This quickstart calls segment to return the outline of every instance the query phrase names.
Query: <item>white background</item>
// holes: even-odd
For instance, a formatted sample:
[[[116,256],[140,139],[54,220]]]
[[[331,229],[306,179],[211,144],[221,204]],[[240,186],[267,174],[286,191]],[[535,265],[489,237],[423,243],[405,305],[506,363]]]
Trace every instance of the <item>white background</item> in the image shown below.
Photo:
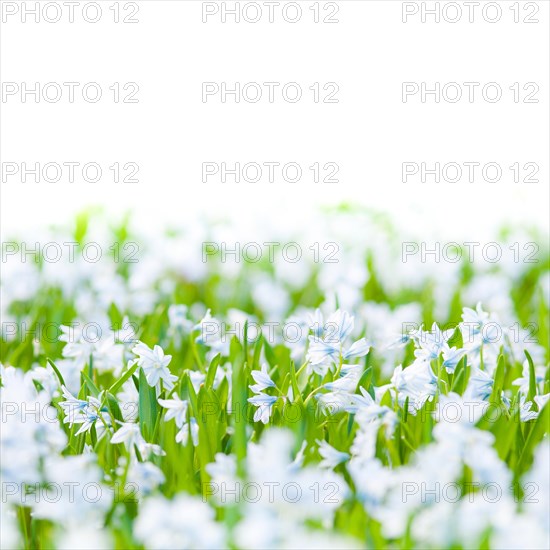
[[[293,218],[304,224],[314,204],[346,201],[376,207],[419,227],[451,226],[458,236],[464,227],[481,231],[507,220],[524,219],[548,229],[549,189],[548,165],[549,139],[549,2],[518,2],[522,21],[536,7],[538,23],[515,23],[510,1],[492,2],[502,8],[501,20],[491,24],[482,17],[482,0],[471,23],[464,2],[462,19],[455,24],[429,16],[424,24],[419,13],[404,20],[401,0],[338,0],[337,24],[314,23],[311,1],[301,1],[302,17],[294,24],[284,21],[279,7],[275,7],[275,23],[269,23],[265,5],[261,22],[222,23],[220,13],[202,22],[203,2],[195,0],[138,1],[137,23],[114,23],[113,0],[99,1],[103,17],[94,25],[83,20],[81,2],[75,9],[75,22],[69,24],[66,6],[58,23],[36,22],[32,13],[22,22],[23,3],[31,10],[37,2],[4,2],[1,32],[1,79],[5,83],[98,82],[104,95],[98,103],[87,103],[77,88],[75,103],[69,103],[66,87],[59,103],[35,102],[31,94],[22,102],[21,94],[1,98],[1,154],[3,163],[98,162],[104,170],[101,183],[73,183],[21,182],[18,175],[1,184],[2,229],[61,220],[88,203],[101,204],[115,211],[134,209],[147,226],[197,210],[220,211],[240,217],[252,212],[288,223]],[[200,166],[205,162],[298,162],[305,172],[300,182],[250,183],[202,183]],[[475,182],[443,183],[401,182],[402,162],[498,162],[503,169],[502,180],[492,185],[478,176]],[[300,103],[287,103],[276,91],[276,102],[221,102],[219,96],[201,101],[202,82],[237,82],[300,82],[304,95]],[[436,82],[498,82],[504,97],[494,104],[484,101],[478,86],[474,102],[421,102],[418,95],[403,104],[402,82]],[[338,104],[313,103],[309,85],[334,81],[339,85]],[[339,164],[338,183],[311,183],[310,165],[314,162]],[[113,183],[110,167],[114,162],[139,164],[139,183]],[[510,164],[532,162],[539,165],[538,183],[513,183]],[[114,103],[111,84],[133,82],[139,84],[138,104]],[[515,103],[509,85],[534,81],[539,87],[536,104]],[[130,2],[119,2],[121,18],[133,11]],[[18,14],[8,16],[5,5],[18,4]]]

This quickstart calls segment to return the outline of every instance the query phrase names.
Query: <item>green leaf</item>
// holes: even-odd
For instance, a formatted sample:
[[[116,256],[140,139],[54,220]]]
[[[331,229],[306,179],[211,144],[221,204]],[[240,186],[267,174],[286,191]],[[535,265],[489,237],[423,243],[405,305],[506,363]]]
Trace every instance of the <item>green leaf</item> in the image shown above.
[[[111,320],[112,328],[113,330],[117,331],[122,329],[123,316],[115,304],[116,303],[111,303],[108,311],[110,322]]]
[[[459,326],[457,326],[454,331],[453,333],[447,342],[447,344],[451,347],[463,348],[463,340],[461,331]]]
[[[540,413],[533,426],[524,444],[516,469],[517,476],[522,475],[532,460],[533,453],[535,448],[549,430],[550,426],[550,402],[547,402]]]
[[[139,372],[139,397],[138,401],[139,411],[139,419],[140,427],[143,437],[148,441],[151,436],[152,436],[156,420],[157,412],[157,405],[155,388],[149,386],[142,368]]]
[[[125,372],[118,381],[111,385],[108,390],[109,393],[114,394],[119,390],[122,386],[134,373],[137,370],[138,366],[137,362]]]
[[[234,363],[232,375],[232,413],[231,417],[234,431],[233,440],[233,446],[232,451],[237,455],[239,473],[243,473],[243,461],[246,456],[247,446],[247,434],[246,436],[247,420],[245,414],[246,410],[248,390],[246,383],[248,376],[247,367],[246,363]]]
[[[111,393],[107,392],[106,397],[109,410],[113,418],[121,422],[125,422],[117,399]]]
[[[531,356],[527,350],[524,350],[525,355],[526,355],[529,366],[529,389],[526,401],[533,401],[533,399],[537,393],[536,389],[536,376],[535,367]]]
[[[59,381],[61,386],[66,386],[65,382],[58,368],[53,361],[49,357],[47,358],[46,359],[47,363],[51,366],[55,373]]]
[[[216,394],[213,390],[202,387],[199,392],[197,398],[198,410],[196,414],[196,418],[199,425],[199,439],[207,443],[207,461],[203,466],[214,460],[215,453],[219,450],[218,446],[219,442],[217,438],[217,431],[218,419],[220,415],[220,405]]]
[[[293,361],[290,362],[290,367],[289,371],[290,375],[290,380],[293,391],[294,399],[299,403],[303,402],[301,393],[297,382],[295,365]]]
[[[260,360],[261,352],[264,341],[264,336],[260,335],[255,344],[254,349],[252,365],[252,370],[259,369],[260,367]]]
[[[248,319],[246,319],[244,324],[243,337],[243,349],[245,360],[247,359],[248,355]]]
[[[368,366],[363,373],[357,385],[356,389],[356,393],[359,393],[361,387],[364,387],[372,398],[375,399],[374,387],[372,382],[373,378],[373,366]]]
[[[212,360],[208,368],[208,369],[205,381],[205,388],[210,389],[212,388],[214,382],[217,369],[219,365],[221,359],[221,355],[217,354]]]
[[[271,368],[275,367],[277,363],[277,359],[273,349],[269,343],[264,338],[264,349],[265,357],[268,363]]]
[[[85,371],[86,370],[81,370],[81,374],[85,381],[90,393],[91,393],[93,397],[97,397],[99,395],[100,391],[97,387],[93,381]]]
[[[489,399],[489,403],[500,404],[504,381],[504,372],[505,368],[504,361],[504,357],[501,353],[498,358],[497,366],[495,371],[493,387],[491,395]]]

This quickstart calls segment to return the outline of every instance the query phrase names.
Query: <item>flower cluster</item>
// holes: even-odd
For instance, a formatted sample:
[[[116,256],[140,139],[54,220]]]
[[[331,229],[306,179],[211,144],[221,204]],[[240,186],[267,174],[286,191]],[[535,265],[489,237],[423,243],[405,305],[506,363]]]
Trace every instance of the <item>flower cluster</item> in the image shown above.
[[[173,248],[134,266],[75,266],[65,278],[52,267],[26,265],[2,279],[2,313],[11,322],[32,323],[32,339],[21,332],[3,334],[0,352],[2,548],[73,548],[84,542],[91,548],[209,549],[304,548],[549,548],[550,539],[550,449],[547,429],[550,421],[548,261],[507,271],[494,266],[490,272],[477,267],[440,273],[402,271],[388,264],[387,249],[364,250],[364,243],[351,239],[340,264],[297,267],[252,264],[235,270],[194,263],[179,252],[187,241],[174,231],[165,240]],[[38,327],[48,321],[59,322],[59,336],[52,342]],[[23,272],[33,293],[19,285]],[[343,239],[355,225],[344,223]]]

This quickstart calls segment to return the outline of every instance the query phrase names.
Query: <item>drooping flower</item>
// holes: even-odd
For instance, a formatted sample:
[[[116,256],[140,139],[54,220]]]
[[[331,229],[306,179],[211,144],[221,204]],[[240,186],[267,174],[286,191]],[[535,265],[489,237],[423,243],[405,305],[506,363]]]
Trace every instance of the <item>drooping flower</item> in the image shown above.
[[[335,391],[354,392],[357,386],[357,384],[361,375],[361,371],[357,370],[351,370],[339,378],[332,382],[324,384],[324,388],[330,391]]]
[[[463,396],[475,401],[484,401],[488,399],[492,392],[494,382],[492,377],[486,372],[472,366],[467,387]]]
[[[258,408],[257,409],[254,415],[254,422],[260,421],[264,424],[268,423],[272,413],[274,403],[279,399],[277,396],[271,396],[261,392],[247,400],[251,403]]]
[[[250,373],[256,383],[256,384],[249,386],[251,390],[255,393],[259,393],[266,389],[271,387],[275,387],[275,384],[269,375],[267,368],[268,368],[266,363],[264,363],[261,368],[261,370],[252,370]]]
[[[531,401],[526,401],[526,397],[524,394],[520,394],[519,408],[520,420],[523,422],[527,422],[536,419],[538,416],[538,411],[532,410],[533,402]]]
[[[466,353],[466,349],[458,349],[455,347],[450,348],[447,344],[445,346],[442,353],[443,358],[443,362],[442,366],[445,368],[448,373],[453,373],[455,370],[459,362]]]

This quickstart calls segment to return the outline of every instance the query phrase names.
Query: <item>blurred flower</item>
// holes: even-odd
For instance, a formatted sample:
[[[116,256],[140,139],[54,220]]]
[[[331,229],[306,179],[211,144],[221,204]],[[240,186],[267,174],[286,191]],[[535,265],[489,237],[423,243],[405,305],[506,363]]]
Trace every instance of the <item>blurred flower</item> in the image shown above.
[[[192,442],[194,447],[197,447],[199,443],[199,427],[197,422],[195,418],[191,417],[190,421],[182,425],[181,428],[177,434],[175,440],[185,446],[187,445],[190,433],[191,435]]]
[[[514,380],[512,384],[519,387],[519,391],[527,395],[529,391],[529,386],[530,374],[529,363],[526,359],[523,363],[522,376]],[[535,383],[537,387],[541,390],[544,383],[546,372],[546,368],[543,366],[535,366]]]
[[[153,496],[145,499],[140,508],[134,525],[136,538],[147,548],[154,550],[176,550],[184,548],[191,550],[206,550],[217,549],[222,550],[227,547],[225,532],[221,524],[215,521],[214,511],[200,499],[183,494],[179,494],[172,500],[168,500],[163,496]]]
[[[125,447],[130,453],[134,453],[134,448],[136,446],[142,458],[147,459],[151,453],[160,456],[165,455],[164,451],[157,445],[147,443],[143,437],[140,430],[139,424],[118,422],[121,426],[112,436],[110,442],[114,444],[124,443]]]
[[[332,469],[341,463],[346,461],[350,458],[349,454],[344,452],[338,451],[327,442],[323,440],[316,440],[316,442],[319,446],[318,450],[323,460],[319,463],[319,467],[324,468]]]

